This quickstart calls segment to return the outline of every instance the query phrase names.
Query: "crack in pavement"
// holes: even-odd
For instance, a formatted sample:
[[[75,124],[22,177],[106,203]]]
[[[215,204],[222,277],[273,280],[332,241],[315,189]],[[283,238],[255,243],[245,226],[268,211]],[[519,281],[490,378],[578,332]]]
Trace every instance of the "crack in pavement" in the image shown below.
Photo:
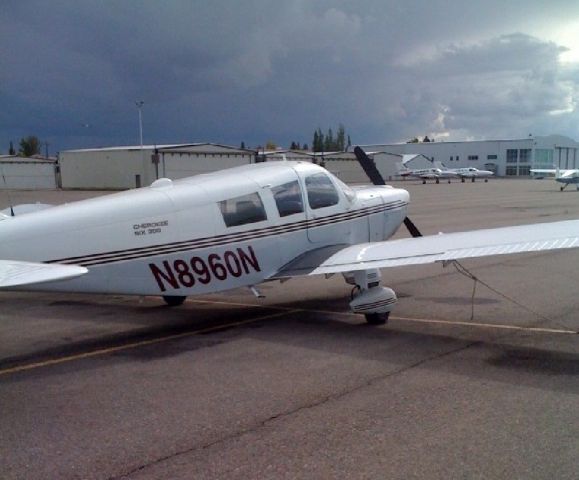
[[[166,455],[134,468],[126,473],[109,477],[107,480],[115,480],[128,479],[132,476],[154,466],[181,456],[208,449],[220,444],[243,437],[244,435],[256,432],[277,420],[289,417],[300,412],[318,407],[330,402],[339,400],[351,394],[372,386],[379,382],[406,372],[430,362],[458,353],[483,343],[482,341],[473,341],[459,347],[424,358],[414,363],[382,375],[377,375],[354,387],[335,394],[328,395],[314,402],[304,405],[285,412],[280,412],[237,432],[233,432],[214,441],[204,444],[195,446]]]

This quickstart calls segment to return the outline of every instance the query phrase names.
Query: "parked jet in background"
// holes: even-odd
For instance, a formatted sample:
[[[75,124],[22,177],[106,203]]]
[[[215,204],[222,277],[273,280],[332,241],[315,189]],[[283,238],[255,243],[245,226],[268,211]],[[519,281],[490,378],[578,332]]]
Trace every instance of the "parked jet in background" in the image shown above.
[[[445,171],[439,168],[434,167],[430,168],[416,169],[411,169],[405,168],[403,164],[398,164],[398,174],[402,177],[409,177],[418,178],[423,180],[423,184],[426,184],[427,180],[435,180],[435,183],[440,183],[440,179],[444,178],[448,179],[449,184],[451,178],[459,176],[451,172]]]
[[[486,183],[490,180],[487,180],[495,174],[489,170],[480,170],[477,168],[472,167],[454,168],[449,168],[441,162],[434,162],[434,164],[444,172],[448,174],[454,174],[455,176],[460,178],[463,183],[468,177],[474,182],[476,178],[484,178]]]
[[[536,174],[545,174],[554,175],[555,181],[562,184],[559,191],[563,191],[568,185],[572,184],[576,185],[577,190],[579,191],[579,169],[572,169],[562,170],[558,168],[554,169],[531,169],[531,173]]]

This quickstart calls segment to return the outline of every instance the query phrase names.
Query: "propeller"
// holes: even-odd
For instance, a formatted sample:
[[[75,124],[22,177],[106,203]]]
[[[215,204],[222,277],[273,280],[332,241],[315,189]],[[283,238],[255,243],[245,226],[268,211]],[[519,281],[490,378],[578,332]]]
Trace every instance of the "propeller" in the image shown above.
[[[361,147],[357,146],[354,149],[354,153],[358,161],[366,174],[374,185],[386,185],[385,181],[376,166],[374,161],[367,155]],[[418,229],[408,217],[404,217],[404,224],[408,230],[412,237],[421,237],[422,235]]]

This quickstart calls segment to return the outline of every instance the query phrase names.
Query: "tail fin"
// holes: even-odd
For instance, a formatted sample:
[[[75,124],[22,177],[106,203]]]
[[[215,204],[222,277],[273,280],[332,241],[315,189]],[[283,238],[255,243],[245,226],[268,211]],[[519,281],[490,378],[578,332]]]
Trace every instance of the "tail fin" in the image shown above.
[[[443,171],[448,170],[448,168],[440,161],[434,161],[434,167],[439,169]]]

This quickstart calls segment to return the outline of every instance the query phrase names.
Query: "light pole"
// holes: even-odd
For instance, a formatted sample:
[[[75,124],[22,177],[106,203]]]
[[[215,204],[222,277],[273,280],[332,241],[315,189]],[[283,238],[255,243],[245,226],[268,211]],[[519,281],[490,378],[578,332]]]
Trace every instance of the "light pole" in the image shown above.
[[[145,174],[146,170],[145,163],[143,147],[143,139],[142,116],[142,108],[144,104],[144,101],[140,100],[135,102],[138,109],[139,119],[139,124],[140,142],[141,160],[142,164],[143,174]],[[139,188],[141,187],[141,175],[136,175],[136,187]]]
[[[140,141],[141,151],[143,147],[143,138],[142,117],[142,108],[144,104],[144,101],[140,100],[141,101],[136,101],[135,103],[138,109],[139,119],[139,125]]]

